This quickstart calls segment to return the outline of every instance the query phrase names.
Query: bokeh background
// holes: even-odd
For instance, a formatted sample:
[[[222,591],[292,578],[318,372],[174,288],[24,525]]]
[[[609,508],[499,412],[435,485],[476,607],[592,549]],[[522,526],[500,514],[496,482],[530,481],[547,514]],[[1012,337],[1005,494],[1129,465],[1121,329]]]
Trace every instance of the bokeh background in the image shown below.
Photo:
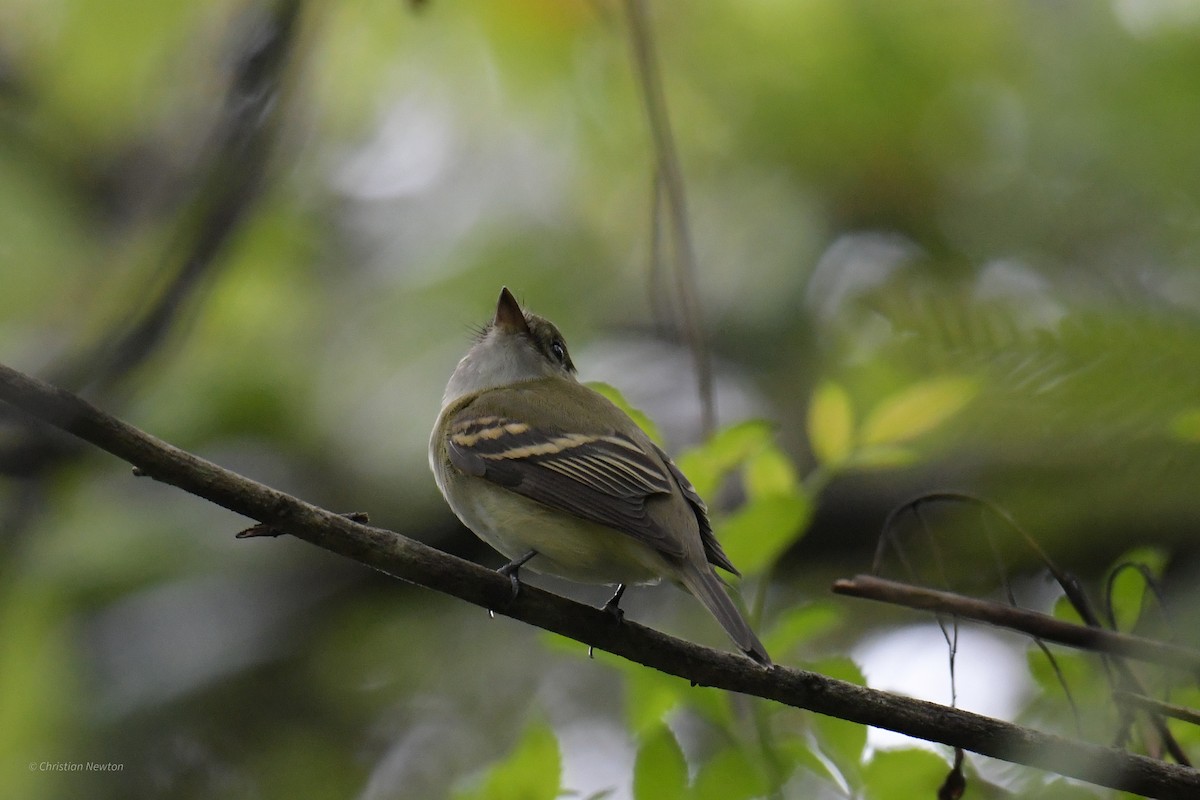
[[[703,449],[698,396],[663,227],[655,222],[655,158],[633,61],[624,4],[605,0],[450,1],[0,0],[0,361],[72,389],[148,432],[334,511],[368,510],[374,523],[488,565],[501,562],[451,517],[427,472],[426,443],[445,381],[504,284],[564,330],[583,378],[614,384],[706,485],[721,535],[748,576],[740,587],[777,661],[948,701],[945,642],[931,619],[829,595],[831,579],[868,570],[887,512],[924,491],[966,490],[999,504],[1100,599],[1105,571],[1132,550],[1162,578],[1166,613],[1146,602],[1144,631],[1195,643],[1200,438],[1200,5],[1188,0],[650,3],[650,17],[689,202],[703,330],[714,359],[719,441]],[[513,622],[377,575],[291,539],[235,541],[247,520],[131,473],[127,465],[5,413],[0,430],[0,796],[17,798],[542,797],[551,782],[584,796],[633,797],[637,763],[686,760],[696,796],[902,797],[907,766],[937,782],[943,750],[901,762],[879,749],[915,744],[678,685]],[[947,504],[895,523],[919,578],[989,597],[1001,590],[987,531],[1021,600],[1047,610],[1059,596],[1037,559],[974,507]],[[967,627],[960,636],[958,701],[968,708],[1078,734],[1060,688],[1024,639]],[[697,604],[670,586],[631,590],[624,604],[630,617],[715,646],[728,645]],[[1085,734],[1107,743],[1117,728],[1097,667],[1080,657],[1072,676],[1077,704],[1099,706]],[[974,761],[985,780],[1033,792],[1044,776]],[[120,763],[118,773],[49,772],[32,764]],[[540,584],[595,603],[606,591],[541,579]],[[1128,628],[1143,609],[1140,583],[1122,611]],[[1176,731],[1197,756],[1194,731]]]

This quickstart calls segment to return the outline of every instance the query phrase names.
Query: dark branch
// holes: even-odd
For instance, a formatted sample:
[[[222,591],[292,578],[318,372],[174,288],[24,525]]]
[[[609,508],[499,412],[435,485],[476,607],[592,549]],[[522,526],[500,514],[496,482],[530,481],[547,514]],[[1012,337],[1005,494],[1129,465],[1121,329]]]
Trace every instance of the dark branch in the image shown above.
[[[1072,647],[1183,669],[1200,677],[1200,652],[1176,645],[1094,627],[1069,623],[1045,614],[1011,606],[860,574],[852,579],[837,580],[832,587],[835,593],[879,601],[911,608],[948,614],[1022,632],[1038,638]]]
[[[408,582],[434,589],[692,682],[752,695],[862,724],[870,725],[1151,797],[1184,799],[1200,796],[1200,772],[1115,749],[1046,734],[1014,724],[924,701],[858,686],[810,672],[782,667],[765,669],[746,658],[676,639],[632,622],[615,627],[607,613],[526,585],[514,601],[507,577],[388,531],[355,523],[229,471],[157,439],[105,413],[72,394],[0,365],[0,398],[131,463],[142,472],[274,528]]]

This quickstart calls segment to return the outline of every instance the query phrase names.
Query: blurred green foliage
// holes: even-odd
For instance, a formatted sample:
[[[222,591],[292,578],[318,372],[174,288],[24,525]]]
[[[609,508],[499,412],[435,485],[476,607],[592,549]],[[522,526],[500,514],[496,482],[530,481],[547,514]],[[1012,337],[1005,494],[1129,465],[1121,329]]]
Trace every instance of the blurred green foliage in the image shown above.
[[[478,786],[470,790],[458,791],[453,796],[457,800],[553,800],[558,797],[561,784],[561,768],[558,747],[553,731],[547,724],[531,724],[516,749],[506,760],[489,771]]]
[[[704,328],[714,353],[720,429],[704,442],[671,279],[654,266],[650,149],[620,5],[609,0],[513,0],[501,3],[3,0],[0,4],[0,361],[60,382],[160,437],[334,510],[368,510],[376,523],[489,564],[496,559],[451,518],[427,473],[425,446],[445,380],[502,283],[565,330],[584,379],[602,381],[673,454],[707,501],[756,626],[775,659],[859,681],[881,674],[845,657],[859,643],[913,617],[829,599],[829,578],[865,570],[886,511],[920,491],[967,488],[1005,507],[1100,598],[1111,566],[1134,558],[1163,584],[1164,608],[1130,569],[1114,580],[1112,606],[1120,628],[1197,645],[1196,486],[1200,480],[1199,329],[1200,20],[1192,4],[1167,0],[653,3],[666,95],[688,188]],[[32,459],[21,424],[0,420],[0,624],[0,796],[25,798],[462,797],[689,797],[932,796],[949,765],[928,751],[878,751],[861,728],[687,684],[386,580],[289,540],[235,542],[246,520],[141,479],[111,459],[58,441]],[[1055,652],[1080,720],[1049,661],[1031,647],[1028,672],[990,676],[1026,687],[1019,720],[1107,742],[1120,724],[1101,665],[1088,655]],[[916,569],[986,593],[998,589],[993,559],[977,515],[927,515],[907,544]],[[630,591],[631,618],[722,646],[721,633],[689,597],[668,588]],[[968,793],[992,781],[1029,797],[1107,796],[968,757]],[[1002,561],[1034,606],[1056,603],[1028,550],[1002,544]],[[113,368],[122,334],[165,311],[141,356]],[[1148,669],[1143,678],[1158,695],[1197,708],[1197,690]],[[552,588],[598,604],[604,592],[547,581]],[[119,772],[64,771],[53,764],[120,763]],[[276,75],[263,50],[282,37],[288,45]],[[1172,720],[1172,733],[1195,755],[1197,732]],[[1132,746],[1156,746],[1136,725]]]

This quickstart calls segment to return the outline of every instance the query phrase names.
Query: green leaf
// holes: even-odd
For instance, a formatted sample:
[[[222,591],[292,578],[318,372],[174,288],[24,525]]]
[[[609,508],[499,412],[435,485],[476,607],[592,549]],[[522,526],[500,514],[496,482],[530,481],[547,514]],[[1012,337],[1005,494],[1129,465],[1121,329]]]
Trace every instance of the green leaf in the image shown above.
[[[1200,747],[1200,726],[1180,720],[1167,720],[1168,725],[1184,752],[1193,752]],[[1200,686],[1194,686],[1187,687],[1173,687],[1170,702],[1181,706],[1193,709],[1200,708]]]
[[[710,687],[696,686],[691,686],[687,682],[683,682],[686,691],[682,698],[688,709],[719,728],[730,729],[735,723],[736,713],[731,699],[732,695],[728,692]]]
[[[1111,585],[1110,602],[1118,631],[1128,632],[1132,631],[1141,614],[1144,595],[1148,591],[1145,579],[1139,571],[1126,567],[1115,577]]]
[[[1168,426],[1170,433],[1177,438],[1189,442],[1200,442],[1200,408],[1193,408],[1178,413],[1169,421]]]
[[[718,524],[717,536],[731,560],[745,575],[759,573],[773,563],[804,532],[811,517],[812,507],[806,495],[797,493],[790,495],[767,497],[750,502]]]
[[[589,658],[588,646],[578,641],[554,632],[543,630],[539,630],[537,634],[540,641],[550,650],[574,657]],[[596,650],[593,657],[605,654],[603,650]]]
[[[761,770],[740,747],[730,747],[708,760],[698,771],[692,793],[694,800],[750,800],[767,794],[768,788],[766,779]]]
[[[800,485],[796,470],[790,458],[774,444],[764,447],[749,457],[745,465],[745,481],[747,492],[752,499],[795,494],[800,493]]]
[[[807,423],[807,431],[811,447],[819,463],[827,467],[836,467],[848,459],[853,449],[854,421],[849,395],[841,385],[830,381],[824,381],[815,391],[809,407]]]
[[[686,681],[597,650],[595,660],[610,664],[625,675],[625,707],[629,728],[636,735],[641,735],[662,725],[665,719],[678,707],[684,706],[711,721],[718,727],[730,725],[733,717],[727,692],[708,687],[692,686]]]
[[[895,444],[911,440],[937,427],[962,409],[977,394],[978,386],[974,380],[963,377],[945,377],[922,382],[906,388],[884,399],[868,416],[863,426],[861,442],[865,445]]]
[[[722,478],[753,455],[771,444],[772,426],[763,420],[749,420],[720,430],[706,442],[681,454],[676,460],[677,464],[693,484],[700,496],[707,498],[713,496],[718,489]]]
[[[1110,598],[1118,630],[1126,632],[1131,632],[1142,615],[1143,603],[1149,590],[1141,571],[1127,566],[1113,580]],[[1147,546],[1133,549],[1117,559],[1116,564],[1136,564],[1143,565],[1156,577],[1160,575],[1166,563],[1167,555],[1162,549]]]
[[[1052,650],[1055,663],[1053,664],[1039,648],[1031,647],[1026,654],[1030,675],[1047,696],[1058,702],[1066,698],[1063,682],[1069,689],[1076,698],[1094,684],[1097,674],[1088,655],[1068,651],[1058,648]],[[1061,682],[1059,676],[1060,672],[1062,677]],[[1055,671],[1056,663],[1058,672]]]
[[[1079,625],[1084,624],[1082,619],[1072,603],[1064,594],[1056,600],[1051,613],[1057,619]]]
[[[935,798],[940,787],[951,769],[951,765],[939,756],[927,750],[913,748],[876,752],[863,771],[865,793],[868,800],[906,800],[910,798]]]
[[[627,672],[626,693],[626,707],[630,728],[635,734],[643,734],[662,725],[667,714],[682,702],[684,691],[688,688],[687,683],[655,671],[636,666],[634,670]]]
[[[790,738],[780,743],[778,749],[792,767],[807,770],[821,779],[836,785],[837,781],[836,777],[824,761],[816,755],[804,741],[798,738]]]
[[[616,388],[604,382],[586,382],[587,386],[603,396],[623,411],[659,446],[663,446],[663,440],[660,431],[655,423],[642,411],[630,405]]]
[[[866,726],[814,713],[812,718],[817,738],[817,743],[821,750],[839,770],[843,778],[852,786],[861,785],[861,763],[866,744],[867,734]],[[865,680],[858,666],[848,658],[825,659],[813,665],[811,669],[825,675],[859,685],[865,685]]]
[[[866,726],[819,714],[814,716],[814,724],[820,749],[838,769],[845,780],[852,786],[861,785],[861,761],[866,744],[867,732]]]
[[[493,766],[474,790],[460,791],[455,793],[456,800],[554,800],[559,794],[561,779],[561,759],[556,738],[548,723],[534,723],[528,727],[516,748],[507,759]]]
[[[860,470],[881,469],[894,469],[909,466],[915,463],[920,459],[918,453],[910,447],[891,445],[864,446],[856,450],[843,467]]]
[[[778,656],[793,649],[799,645],[836,627],[841,621],[843,617],[840,607],[824,602],[808,604],[789,609],[775,619],[771,627],[763,637],[764,644],[768,651]]]
[[[0,683],[6,692],[0,710],[0,755],[7,766],[22,763],[64,747],[76,730],[73,724],[79,709],[85,707],[86,683],[70,666],[73,662],[69,619],[63,607],[65,589],[10,573],[0,594],[0,628],[4,633],[0,640]],[[42,798],[53,797],[62,791],[47,783],[47,774],[6,766],[2,780],[5,797]]]
[[[725,473],[719,469],[714,459],[701,449],[693,449],[675,458],[676,464],[693,485],[699,495],[703,498],[713,497],[719,489],[721,480]]]
[[[719,431],[703,446],[713,461],[724,471],[728,471],[744,461],[754,452],[771,443],[773,432],[773,425],[767,421],[758,419],[740,422]]]
[[[662,800],[666,798],[683,798],[687,789],[687,765],[682,752],[673,734],[666,725],[661,725],[644,737],[635,759],[633,782],[633,793],[636,800]]]
[[[860,686],[865,686],[866,682],[861,670],[854,661],[846,657],[836,657],[819,660],[808,665],[810,669],[832,678],[845,681]]]
[[[1117,563],[1126,562],[1138,563],[1147,567],[1153,576],[1161,578],[1170,558],[1168,551],[1163,548],[1154,546],[1143,546],[1132,548],[1117,559]]]

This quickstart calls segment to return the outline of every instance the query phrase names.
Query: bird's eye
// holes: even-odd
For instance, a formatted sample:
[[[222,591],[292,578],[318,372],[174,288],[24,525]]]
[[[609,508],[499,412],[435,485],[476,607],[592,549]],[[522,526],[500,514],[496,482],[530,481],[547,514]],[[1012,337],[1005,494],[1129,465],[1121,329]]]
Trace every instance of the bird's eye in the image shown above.
[[[554,340],[549,347],[552,355],[560,364],[565,363],[566,355],[566,351],[564,343],[560,340]]]

